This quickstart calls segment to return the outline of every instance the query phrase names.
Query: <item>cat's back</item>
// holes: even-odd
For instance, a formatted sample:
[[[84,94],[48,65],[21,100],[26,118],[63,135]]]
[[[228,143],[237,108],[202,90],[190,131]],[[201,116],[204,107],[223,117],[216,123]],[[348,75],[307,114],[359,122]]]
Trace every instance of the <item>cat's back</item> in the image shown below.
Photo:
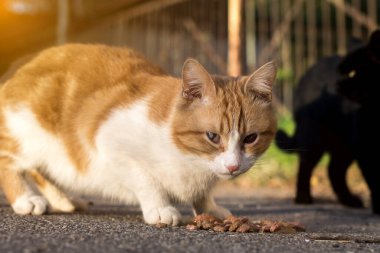
[[[15,72],[0,89],[0,109],[9,108],[14,109],[25,108],[36,116],[42,125],[56,133],[62,126],[71,124],[72,118],[84,116],[88,114],[97,115],[105,114],[113,106],[117,106],[118,103],[131,103],[160,89],[160,82],[153,82],[152,78],[167,78],[163,70],[159,67],[151,63],[139,53],[131,49],[104,45],[88,44],[69,44],[61,46],[53,47],[43,51]],[[174,82],[165,82],[172,84]]]
[[[0,144],[0,151],[8,148],[3,146],[7,143],[14,145],[16,152],[19,145],[21,151],[18,155],[23,162],[20,166],[25,167],[39,166],[41,162],[54,166],[54,159],[70,167],[80,170],[88,167],[89,157],[95,146],[95,139],[102,128],[111,117],[115,111],[131,112],[123,115],[122,118],[129,117],[121,127],[126,128],[126,122],[133,126],[132,121],[136,121],[136,115],[145,122],[141,126],[164,122],[171,114],[173,102],[180,88],[180,82],[175,78],[167,76],[162,69],[149,62],[140,54],[130,49],[100,45],[78,44],[67,44],[67,45],[50,48],[43,51],[15,72],[0,89]],[[145,110],[140,110],[142,103]],[[76,166],[71,166],[71,162]],[[141,129],[140,124],[137,128]]]
[[[94,90],[112,86],[119,85],[127,79],[140,74],[164,75],[164,71],[148,61],[140,54],[132,49],[93,44],[66,44],[66,45],[54,47],[44,50],[31,60],[20,68],[15,73],[5,84],[1,91],[2,95],[5,96],[2,100],[11,99],[15,100],[22,99],[38,94],[42,94],[44,90],[52,90],[50,92],[60,93],[61,98],[65,92],[65,88],[72,90],[76,85],[82,92],[87,89],[89,92]]]

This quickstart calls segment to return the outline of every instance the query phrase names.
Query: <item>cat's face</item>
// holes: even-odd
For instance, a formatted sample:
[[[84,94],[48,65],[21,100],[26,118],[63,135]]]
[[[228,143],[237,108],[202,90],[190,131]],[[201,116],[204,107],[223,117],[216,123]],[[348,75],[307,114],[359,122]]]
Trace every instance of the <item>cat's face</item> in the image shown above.
[[[380,30],[377,30],[372,33],[368,44],[348,54],[340,63],[338,69],[342,77],[337,83],[337,88],[339,93],[354,101],[364,104],[377,101],[379,87],[380,55]]]
[[[177,108],[173,124],[173,138],[177,146],[184,152],[194,154],[201,157],[207,161],[209,169],[221,178],[229,178],[234,177],[248,170],[268,147],[276,130],[276,120],[271,103],[272,84],[275,78],[276,71],[273,63],[268,63],[247,77],[232,78],[215,76],[211,77],[199,63],[193,60],[189,60],[184,64],[183,75],[183,93]]]

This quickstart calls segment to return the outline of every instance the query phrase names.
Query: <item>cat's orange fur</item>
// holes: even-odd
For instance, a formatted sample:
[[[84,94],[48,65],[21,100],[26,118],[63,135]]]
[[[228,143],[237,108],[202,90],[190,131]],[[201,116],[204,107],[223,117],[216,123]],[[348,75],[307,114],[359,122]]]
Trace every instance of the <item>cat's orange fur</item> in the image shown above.
[[[249,76],[236,78],[212,76],[196,61],[190,59],[184,64],[183,80],[167,76],[163,70],[147,61],[144,57],[129,49],[97,45],[72,44],[46,50],[18,70],[3,86],[0,91],[0,182],[8,201],[13,205],[29,190],[23,174],[28,173],[48,200],[54,209],[71,211],[73,207],[67,197],[59,191],[55,184],[69,188],[76,188],[68,182],[56,177],[61,174],[79,182],[87,182],[90,186],[97,178],[86,181],[99,166],[97,151],[103,148],[99,143],[102,130],[115,112],[122,111],[134,113],[139,110],[137,104],[142,103],[147,110],[146,119],[147,134],[151,139],[136,140],[123,133],[133,146],[141,140],[141,145],[149,145],[150,140],[158,145],[146,146],[151,153],[160,151],[159,144],[166,145],[176,156],[172,166],[191,166],[191,162],[206,164],[216,161],[218,171],[233,166],[237,167],[250,157],[254,160],[267,149],[276,129],[276,122],[271,103],[271,88],[275,75],[274,66],[271,62]],[[161,204],[171,198],[194,204],[196,212],[208,208],[221,216],[229,213],[217,207],[205,194],[215,180],[215,175],[206,169],[180,172],[174,170],[173,179],[162,181],[141,172],[139,177],[167,190]],[[32,126],[35,118],[38,125],[32,127],[42,136],[57,142],[52,147],[60,151],[61,143],[65,154],[51,153],[59,157],[68,157],[67,164],[72,164],[74,170],[68,174],[61,170],[51,173],[51,162],[39,157],[35,162],[27,153],[34,154],[35,150],[25,150],[26,145],[18,134],[13,132],[11,126],[19,127],[18,121],[31,117]],[[22,208],[30,204],[36,208],[25,212],[39,214],[44,213],[43,205],[44,200],[30,197],[35,193],[29,192]],[[163,154],[151,159],[159,164],[161,155],[165,165],[157,169],[164,175],[171,154]],[[194,182],[189,185],[191,190],[179,189],[175,184],[188,177],[193,178]],[[170,212],[173,218],[169,223],[177,223],[176,210],[157,208],[163,217]],[[212,143],[205,135],[206,131],[217,133],[220,138],[220,143]],[[244,138],[253,133],[257,134],[259,140],[251,144],[243,144]],[[149,223],[156,221],[156,216],[144,211],[144,204],[142,204],[145,219]],[[142,162],[141,152],[136,154],[133,161],[126,168]],[[29,163],[37,168],[19,168]],[[130,129],[126,120],[126,131],[139,131],[135,128]],[[247,160],[243,172],[251,165],[251,160]],[[154,132],[159,130],[161,134],[150,135],[149,128]],[[139,192],[134,192],[141,203]],[[65,202],[65,207],[59,207],[60,202]],[[36,142],[37,149],[43,150]],[[165,137],[166,132],[172,136]],[[135,115],[140,118],[141,113]]]
[[[73,129],[80,129],[81,133],[87,137],[91,144],[96,131],[99,126],[113,108],[129,104],[150,92],[154,92],[154,82],[151,75],[163,76],[164,72],[158,67],[151,64],[136,52],[127,49],[123,50],[116,48],[100,46],[68,45],[63,52],[60,48],[45,51],[23,68],[21,72],[17,72],[17,78],[12,79],[5,84],[0,95],[0,106],[17,106],[21,101],[31,107],[43,127],[54,134],[60,134],[65,142],[67,151],[79,170],[85,170],[87,157],[81,149],[81,144],[77,142],[76,136],[72,135]],[[132,80],[124,81],[130,74],[134,75]],[[167,77],[162,82],[169,82],[171,78]],[[151,110],[159,111],[162,107],[157,107]],[[108,64],[97,64],[105,61]],[[162,96],[170,94],[156,94]]]

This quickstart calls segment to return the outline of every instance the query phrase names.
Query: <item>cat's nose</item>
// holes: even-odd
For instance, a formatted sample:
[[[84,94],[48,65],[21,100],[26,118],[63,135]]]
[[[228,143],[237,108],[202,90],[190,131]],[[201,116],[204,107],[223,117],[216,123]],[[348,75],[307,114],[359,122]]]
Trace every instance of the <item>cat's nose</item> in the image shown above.
[[[237,171],[239,168],[239,166],[235,165],[230,165],[232,166],[227,166],[227,168],[231,174],[235,171]]]

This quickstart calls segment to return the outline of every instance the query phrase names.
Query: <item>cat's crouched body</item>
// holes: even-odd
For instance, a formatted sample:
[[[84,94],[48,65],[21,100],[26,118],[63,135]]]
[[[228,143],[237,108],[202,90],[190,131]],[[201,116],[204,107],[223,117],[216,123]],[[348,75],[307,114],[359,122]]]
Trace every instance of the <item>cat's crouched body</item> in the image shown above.
[[[222,218],[231,213],[224,208],[217,206],[210,195],[211,188],[219,178],[232,178],[248,170],[269,145],[276,128],[276,122],[271,103],[271,90],[275,75],[275,65],[269,62],[249,76],[235,78],[211,76],[197,61],[190,59],[184,63],[182,80],[168,76],[158,67],[148,62],[144,57],[129,49],[95,45],[70,44],[45,50],[18,70],[0,89],[0,181],[6,197],[17,214],[43,214],[49,209],[68,212],[75,210],[75,204],[61,191],[66,189],[79,193],[87,193],[115,199],[125,203],[137,202],[141,207],[146,222],[152,224],[159,222],[177,225],[181,216],[173,204],[179,202],[192,205],[195,213],[208,212]],[[40,192],[35,191],[30,184],[35,184]]]

